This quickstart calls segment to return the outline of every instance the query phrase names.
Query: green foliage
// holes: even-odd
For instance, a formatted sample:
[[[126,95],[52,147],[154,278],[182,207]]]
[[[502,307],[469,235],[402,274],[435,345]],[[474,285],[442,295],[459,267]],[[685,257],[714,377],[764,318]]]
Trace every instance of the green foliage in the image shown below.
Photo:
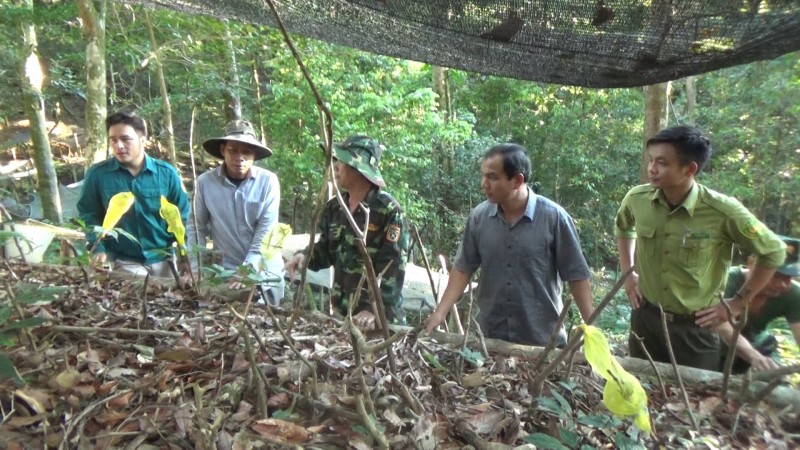
[[[351,425],[351,429],[352,429],[360,434],[365,437],[370,437],[371,435],[368,429],[364,425],[358,424],[354,424],[356,425]],[[377,419],[374,415],[370,414],[368,418],[372,423],[375,428],[381,433],[385,433],[385,426],[379,421]]]
[[[800,127],[800,107],[795,100],[800,97],[800,61],[795,53],[774,60],[754,63],[747,66],[736,67],[706,75],[698,79],[698,90],[702,98],[707,98],[707,107],[698,108],[698,124],[711,132],[715,151],[709,170],[703,178],[711,187],[735,197],[741,201],[776,232],[788,235],[800,235],[800,201],[795,194],[800,188]]]
[[[410,221],[416,224],[430,255],[454,255],[469,210],[485,199],[480,187],[480,157],[490,145],[510,140],[527,146],[534,164],[530,186],[563,206],[574,217],[590,266],[615,268],[617,256],[612,230],[615,213],[624,192],[637,183],[643,130],[643,97],[641,89],[592,89],[536,83],[447,70],[453,110],[440,111],[429,65],[370,54],[297,36],[294,41],[315,83],[334,116],[334,139],[341,140],[351,133],[368,133],[387,146],[381,168],[390,192],[402,203]],[[192,111],[196,111],[193,137],[199,173],[208,167],[210,159],[198,145],[206,139],[218,135],[225,122],[225,98],[236,92],[241,99],[244,115],[263,130],[275,156],[259,163],[280,175],[282,190],[281,219],[300,232],[309,232],[310,217],[324,179],[319,116],[311,92],[280,34],[272,28],[159,9],[150,12],[169,89],[181,170],[187,175],[189,131]],[[700,179],[717,190],[738,197],[773,228],[786,234],[800,234],[800,203],[792,193],[799,189],[798,162],[800,106],[793,100],[800,96],[800,66],[796,53],[775,59],[697,77],[698,105],[693,119],[711,135],[716,151],[709,172]],[[74,2],[36,3],[32,20],[28,12],[9,10],[0,32],[5,39],[0,45],[0,74],[15,75],[16,67],[13,52],[19,23],[33,20],[39,28],[40,50],[49,67],[44,101],[51,107],[61,101],[64,117],[74,120],[83,116],[85,49]],[[110,2],[107,17],[107,54],[111,110],[134,106],[148,119],[155,142],[164,134],[162,100],[153,77],[152,51],[138,6]],[[0,100],[0,118],[15,117],[20,109],[15,76],[5,76],[0,86],[8,95]],[[672,99],[673,124],[689,121],[682,113],[687,101],[683,82],[675,82]],[[239,85],[231,85],[223,35],[227,26],[233,39]],[[155,145],[149,152],[159,157]]]
[[[524,438],[525,442],[536,446],[536,448],[550,450],[568,450],[570,447],[564,445],[557,439],[549,435],[543,433],[537,432],[529,435]]]
[[[272,414],[272,418],[277,419],[289,421],[298,420],[300,419],[299,415],[291,410],[287,410],[281,409],[282,410],[277,410]]]
[[[233,269],[226,269],[222,266],[218,264],[211,264],[213,265],[203,267],[204,279],[212,285],[219,285],[225,282],[237,273],[237,270]]]
[[[485,361],[482,353],[465,347],[460,350],[459,354],[467,361],[476,367],[482,367]]]
[[[6,297],[6,301],[0,305],[0,348],[9,348],[17,345],[17,333],[23,330],[39,327],[47,321],[40,317],[32,317],[22,318],[13,316],[17,306],[50,303],[69,289],[61,287],[47,287],[36,285],[18,284],[13,287],[13,296]],[[24,382],[17,372],[13,362],[7,354],[0,352],[0,379],[11,379],[21,384]]]
[[[24,243],[33,244],[33,242],[29,240],[26,236],[18,232],[14,231],[4,230],[0,230],[0,245],[5,245],[8,241],[16,239],[20,242],[20,244]]]

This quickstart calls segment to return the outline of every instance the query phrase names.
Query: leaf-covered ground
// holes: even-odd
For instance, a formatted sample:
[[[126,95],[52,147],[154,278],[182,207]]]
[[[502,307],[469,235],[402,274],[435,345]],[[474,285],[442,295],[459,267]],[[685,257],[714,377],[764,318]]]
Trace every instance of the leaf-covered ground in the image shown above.
[[[649,397],[654,436],[644,436],[627,419],[614,418],[602,404],[603,380],[577,360],[568,379],[562,368],[551,376],[538,399],[530,394],[535,362],[526,356],[492,351],[484,358],[479,348],[462,350],[410,332],[394,337],[391,360],[378,346],[384,341],[380,336],[351,333],[340,320],[305,312],[293,319],[289,310],[266,310],[264,305],[177,290],[166,284],[137,282],[94,272],[86,274],[74,267],[12,265],[0,270],[3,281],[0,322],[0,348],[8,357],[0,372],[0,448],[129,449],[234,449],[295,447],[314,448],[465,448],[501,449],[533,444],[541,448],[598,448],[675,447],[724,448],[791,448],[800,445],[798,412],[766,405],[743,406],[734,401],[724,402],[714,388],[689,387],[688,399],[700,428],[693,430],[680,388],[665,385],[666,399],[656,381],[642,380]],[[24,319],[46,318],[43,326],[23,327]],[[9,358],[24,384],[8,368]]]

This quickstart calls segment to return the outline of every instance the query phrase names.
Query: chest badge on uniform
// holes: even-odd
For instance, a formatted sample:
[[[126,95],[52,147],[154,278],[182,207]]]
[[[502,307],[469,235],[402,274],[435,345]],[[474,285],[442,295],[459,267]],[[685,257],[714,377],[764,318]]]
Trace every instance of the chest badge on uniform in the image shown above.
[[[387,241],[394,243],[398,242],[400,238],[401,233],[401,229],[399,225],[395,224],[390,224],[386,233],[386,237]]]
[[[377,224],[370,223],[368,226],[368,231],[370,232],[374,232],[379,230],[379,228]]]

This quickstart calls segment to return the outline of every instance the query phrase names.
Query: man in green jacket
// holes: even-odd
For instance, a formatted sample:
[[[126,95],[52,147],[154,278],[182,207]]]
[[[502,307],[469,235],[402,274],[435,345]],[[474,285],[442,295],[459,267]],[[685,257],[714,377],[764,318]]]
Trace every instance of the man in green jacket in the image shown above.
[[[664,309],[670,343],[679,364],[716,371],[719,359],[720,337],[727,342],[732,339],[732,327],[726,322],[711,330],[695,324],[695,313],[719,302],[718,296],[725,283],[735,243],[756,256],[752,275],[733,296],[749,300],[767,284],[775,271],[783,262],[785,251],[782,241],[757,219],[737,200],[711,190],[694,180],[711,156],[711,144],[696,127],[680,126],[663,130],[647,141],[649,184],[632,188],[625,197],[617,214],[615,229],[622,271],[634,267],[636,271],[626,280],[625,289],[632,308],[629,348],[631,356],[645,358],[643,346],[656,361],[669,362],[668,345],[663,328],[659,305]],[[738,352],[760,370],[775,367],[774,362],[760,354],[742,337],[736,343]]]
[[[179,174],[173,166],[166,162],[153,158],[146,154],[147,129],[144,120],[136,115],[124,112],[117,112],[107,117],[106,122],[110,149],[114,157],[93,165],[87,172],[77,206],[81,219],[90,227],[102,225],[111,197],[121,192],[132,192],[135,199],[133,206],[124,214],[116,226],[130,234],[135,241],[120,233],[116,238],[108,237],[98,244],[92,258],[96,264],[113,263],[115,269],[141,275],[149,273],[153,276],[167,277],[171,275],[169,265],[164,261],[175,239],[167,230],[167,224],[160,215],[161,195],[180,209],[182,222],[186,224],[189,212],[189,202]],[[88,233],[87,238],[91,245],[97,237],[94,233]]]
[[[368,217],[366,233],[366,247],[377,275],[383,273],[379,289],[389,323],[403,323],[402,293],[409,242],[407,226],[399,203],[382,188],[386,186],[378,167],[383,148],[376,140],[364,135],[354,135],[340,143],[334,143],[335,178],[339,188],[346,191],[343,196],[357,225],[363,228]],[[360,293],[356,291],[364,269],[364,263],[357,246],[356,237],[349,224],[345,212],[334,197],[326,204],[319,222],[319,237],[312,254],[307,249],[294,255],[286,264],[285,268],[292,279],[297,269],[307,262],[309,269],[318,270],[334,266],[334,276],[331,298],[332,305],[341,315],[346,315],[350,303],[356,296],[360,296],[353,310],[353,323],[366,329],[375,328],[377,323],[366,282]]]

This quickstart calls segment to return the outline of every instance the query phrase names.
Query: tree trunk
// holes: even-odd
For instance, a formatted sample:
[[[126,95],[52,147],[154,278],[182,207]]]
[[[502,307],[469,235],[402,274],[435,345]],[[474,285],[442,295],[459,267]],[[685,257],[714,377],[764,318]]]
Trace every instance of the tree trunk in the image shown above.
[[[686,112],[685,110],[686,123],[694,126],[696,122],[695,119],[697,103],[696,80],[694,76],[690,76],[685,79],[686,103]]]
[[[644,183],[648,180],[647,168],[648,158],[647,150],[644,145],[647,141],[661,130],[667,127],[668,121],[668,98],[670,87],[670,82],[666,82],[644,87],[645,99],[645,112],[644,131],[643,150],[640,168],[640,181]]]
[[[452,120],[448,76],[448,69],[440,66],[433,66],[433,89],[437,96],[437,104],[439,112],[443,114],[446,121]],[[442,166],[448,174],[452,175],[453,171],[454,157],[454,147],[449,143],[446,142],[442,144],[440,143],[435,144],[435,148],[440,154]]]
[[[267,137],[263,123],[264,123],[263,115],[262,98],[261,90],[260,85],[260,78],[258,72],[258,68],[257,61],[254,60],[253,76],[256,93],[256,105],[257,115],[256,120],[260,129],[261,143],[266,146],[269,146]]]
[[[84,156],[86,170],[94,163],[104,160],[107,156],[107,135],[105,125],[105,119],[107,115],[107,109],[105,49],[105,32],[106,0],[78,0],[77,3],[82,24],[83,35],[87,41],[86,54],[87,94],[87,101],[85,113],[87,138]]]
[[[229,70],[227,74],[227,87],[224,93],[225,105],[224,110],[227,121],[238,120],[242,118],[242,107],[239,92],[240,85],[237,67],[236,57],[230,29],[229,22],[223,20],[224,30],[223,38],[224,44],[224,59]]]
[[[439,110],[445,113],[445,118],[450,119],[451,115],[450,106],[450,98],[448,86],[448,69],[440,66],[433,66],[433,89],[437,96],[437,102]]]
[[[145,23],[151,44],[155,67],[164,109],[164,122],[166,130],[166,141],[167,151],[170,160],[177,168],[177,160],[175,144],[170,101],[162,66],[160,62],[159,51],[159,47],[154,35],[153,28],[149,14],[145,9],[144,14]]]
[[[37,190],[41,198],[44,218],[56,224],[60,224],[62,220],[62,211],[58,187],[58,182],[48,135],[42,92],[42,87],[44,75],[37,53],[37,41],[35,28],[32,23],[22,23],[21,28],[23,40],[19,50],[20,72],[24,108],[30,124],[30,132],[34,150],[33,154],[34,162],[37,172]],[[33,11],[33,0],[24,0],[21,5]]]

